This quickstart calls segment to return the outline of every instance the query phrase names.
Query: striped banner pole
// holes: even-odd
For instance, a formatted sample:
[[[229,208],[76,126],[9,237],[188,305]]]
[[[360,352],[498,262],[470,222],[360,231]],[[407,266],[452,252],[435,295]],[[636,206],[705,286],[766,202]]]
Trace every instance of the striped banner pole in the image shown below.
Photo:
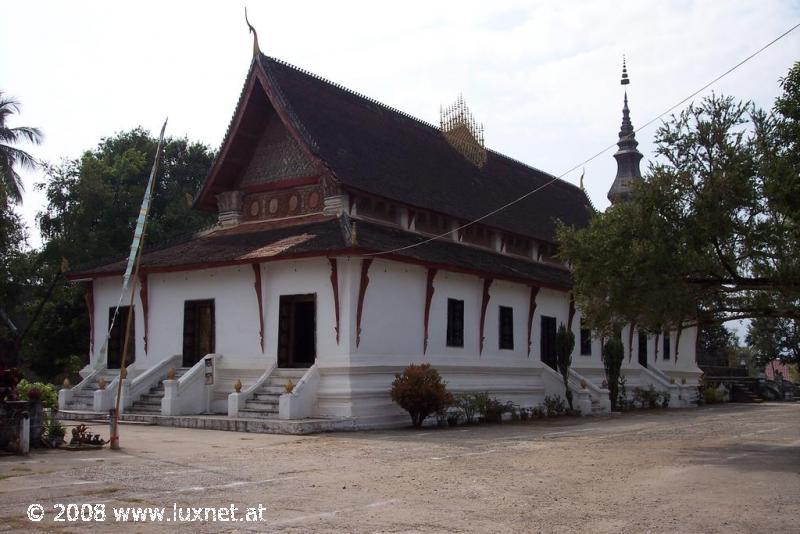
[[[128,290],[129,283],[133,278],[133,286],[130,290],[130,301],[126,324],[115,406],[111,428],[110,447],[115,450],[119,449],[119,427],[118,423],[123,382],[127,374],[126,367],[131,326],[134,315],[133,306],[135,295],[135,286],[137,280],[144,240],[146,224],[152,198],[155,180],[157,173],[162,150],[165,130],[167,123],[166,118],[160,132],[159,139],[153,164],[140,209],[125,272],[123,277],[121,294],[110,325],[103,348],[101,353],[106,351],[109,339],[122,302]]]

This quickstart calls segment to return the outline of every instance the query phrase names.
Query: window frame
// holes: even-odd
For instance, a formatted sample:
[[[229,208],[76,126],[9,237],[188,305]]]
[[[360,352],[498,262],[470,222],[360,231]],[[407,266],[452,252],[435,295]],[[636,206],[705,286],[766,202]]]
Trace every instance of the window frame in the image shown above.
[[[464,348],[464,300],[452,298],[447,298],[446,345],[447,347]]]
[[[499,350],[514,350],[514,326],[513,307],[500,305],[498,308],[498,346]]]

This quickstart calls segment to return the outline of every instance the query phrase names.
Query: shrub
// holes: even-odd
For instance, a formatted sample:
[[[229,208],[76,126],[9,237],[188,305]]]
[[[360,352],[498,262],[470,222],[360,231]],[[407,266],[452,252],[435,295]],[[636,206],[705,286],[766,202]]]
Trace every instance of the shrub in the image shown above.
[[[606,378],[609,386],[609,395],[612,411],[616,411],[620,393],[619,388],[622,362],[624,358],[624,347],[621,340],[617,337],[613,335],[603,346],[602,357],[606,374]]]
[[[504,413],[511,412],[513,413],[513,405],[511,402],[503,403],[495,398],[488,398],[485,404],[484,419],[488,422],[498,423],[502,422],[502,417]]]
[[[669,391],[663,391],[665,392],[661,392],[661,407],[664,408],[668,408],[671,396]]]
[[[573,395],[568,383],[569,371],[572,361],[572,354],[575,344],[575,337],[573,332],[567,329],[563,322],[561,323],[556,334],[556,343],[557,365],[559,373],[561,374],[564,382],[566,399],[569,405],[570,410],[573,410]]]
[[[648,407],[652,409],[657,407],[661,398],[661,392],[656,391],[653,385],[650,385],[648,389],[638,388],[640,387],[634,388],[633,393],[634,400],[639,403],[642,408]]]
[[[558,395],[552,396],[547,395],[544,399],[544,411],[548,417],[552,417],[560,415],[566,413],[566,404],[563,398]]]
[[[478,408],[473,394],[460,394],[455,397],[454,405],[462,414],[466,424],[470,424],[474,422]]]
[[[403,373],[395,375],[395,379],[392,384],[391,393],[392,400],[409,413],[414,427],[420,427],[425,419],[430,415],[444,409],[453,402],[453,397],[447,390],[446,385],[437,370],[426,363],[418,365],[412,364],[405,368]]]
[[[706,386],[703,391],[703,398],[706,404],[714,404],[723,402],[723,394],[716,388],[712,386]]]
[[[65,427],[63,425],[54,415],[50,415],[46,420],[45,426],[44,433],[47,438],[51,440],[58,440],[63,439],[66,433]]]
[[[17,392],[21,400],[40,400],[43,407],[48,408],[57,408],[58,402],[58,395],[54,387],[50,384],[39,382],[30,382],[25,379],[21,379],[17,385]]]

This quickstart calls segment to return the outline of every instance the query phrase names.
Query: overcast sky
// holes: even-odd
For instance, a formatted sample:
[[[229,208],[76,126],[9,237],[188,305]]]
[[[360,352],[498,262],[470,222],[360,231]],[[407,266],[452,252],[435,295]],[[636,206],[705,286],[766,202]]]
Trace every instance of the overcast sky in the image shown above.
[[[767,0],[683,1],[598,1],[362,2],[247,1],[251,22],[257,27],[263,52],[294,64],[430,122],[438,122],[439,105],[451,103],[461,92],[476,118],[484,123],[487,146],[557,176],[616,140],[621,118],[622,90],[619,82],[622,53],[627,55],[631,80],[629,95],[634,127],[644,123],[800,21],[800,3]],[[38,158],[50,161],[77,157],[104,137],[140,125],[156,133],[165,116],[169,116],[168,134],[198,140],[218,148],[232,114],[250,61],[252,47],[243,16],[243,1],[194,1],[78,2],[21,0],[3,2],[0,23],[0,89],[23,102],[22,115],[11,124],[37,126],[45,133],[45,144],[29,149]],[[800,56],[800,29],[716,85],[713,89],[769,107],[779,91],[778,80]],[[605,196],[616,172],[611,150],[586,166],[586,186],[594,204],[602,210],[608,203]],[[43,180],[41,173],[25,173],[26,192],[22,209],[28,223],[33,247],[40,243],[34,217],[45,201],[32,185]],[[654,126],[638,134],[641,152],[650,160]],[[577,184],[579,169],[565,178]]]

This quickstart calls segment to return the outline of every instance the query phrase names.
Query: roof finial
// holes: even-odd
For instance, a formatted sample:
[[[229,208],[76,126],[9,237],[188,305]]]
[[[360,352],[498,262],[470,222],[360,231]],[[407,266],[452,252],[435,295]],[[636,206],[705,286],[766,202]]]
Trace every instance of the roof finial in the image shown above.
[[[620,80],[621,85],[628,85],[630,82],[627,71],[626,64],[625,56],[623,53],[623,60],[622,73],[621,82]]]
[[[257,57],[261,53],[258,41],[257,33],[254,27],[250,23],[247,16],[247,10],[246,5],[244,9],[245,11],[245,19],[250,31],[253,35],[253,57]]]

